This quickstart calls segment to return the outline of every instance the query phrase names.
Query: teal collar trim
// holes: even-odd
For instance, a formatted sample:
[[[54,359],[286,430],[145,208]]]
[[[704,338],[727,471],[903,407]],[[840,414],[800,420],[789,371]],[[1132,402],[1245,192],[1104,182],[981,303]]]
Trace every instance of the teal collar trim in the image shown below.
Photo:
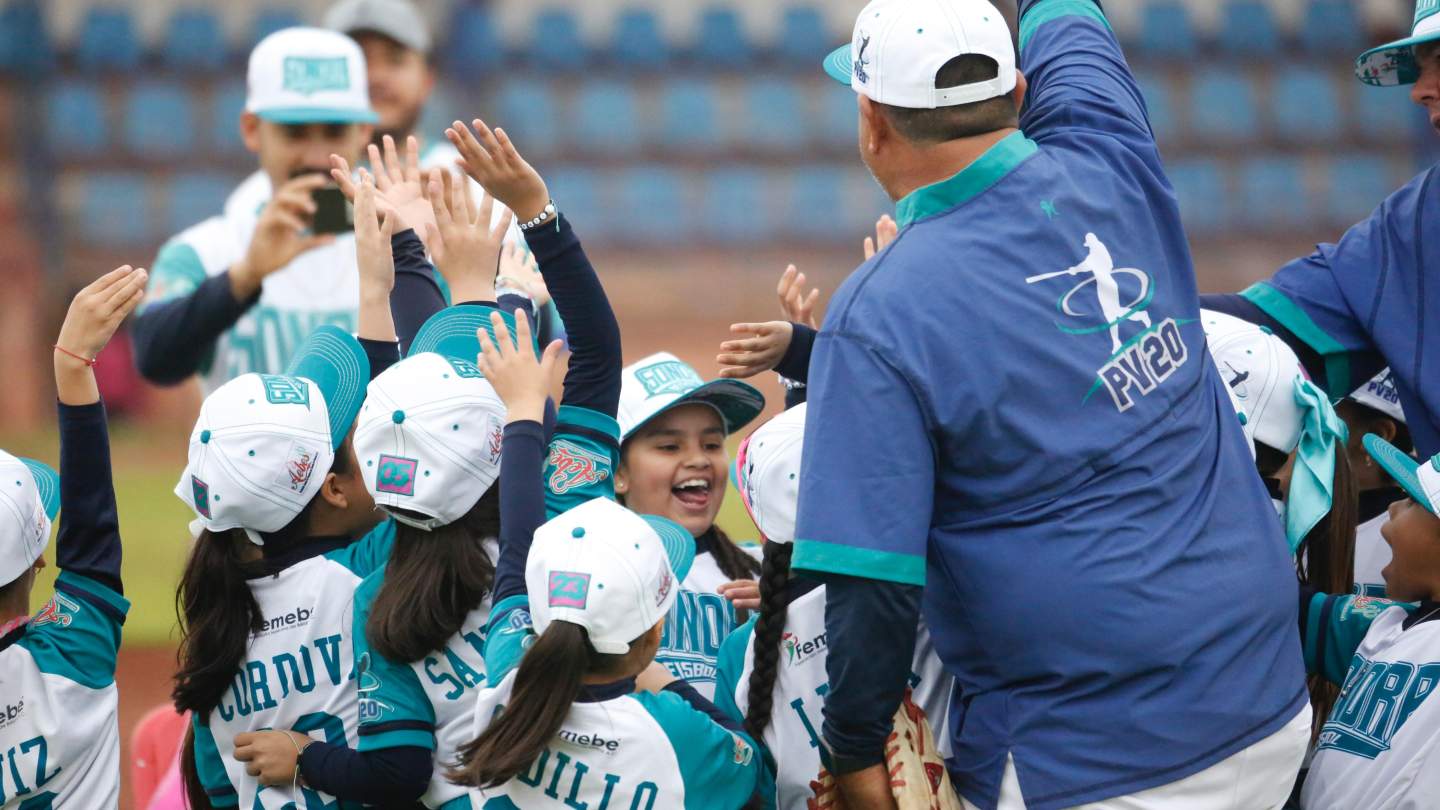
[[[1038,146],[1021,132],[1017,131],[996,143],[972,163],[948,179],[919,188],[897,202],[896,217],[899,227],[903,228],[917,220],[947,211],[983,193],[1038,150]]]

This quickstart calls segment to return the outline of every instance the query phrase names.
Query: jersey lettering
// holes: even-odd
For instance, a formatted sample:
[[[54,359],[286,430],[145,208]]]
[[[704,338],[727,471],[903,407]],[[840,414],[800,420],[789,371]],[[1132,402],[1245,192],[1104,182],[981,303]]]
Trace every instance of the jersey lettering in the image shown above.
[[[16,798],[29,795],[55,778],[63,769],[59,766],[47,773],[48,763],[48,743],[42,735],[23,741],[17,746],[12,746],[0,756],[6,767],[0,769],[0,804],[12,797]],[[7,786],[6,777],[7,772],[10,778]]]
[[[658,659],[678,677],[710,683],[714,683],[716,662],[721,643],[735,627],[735,614],[728,602],[720,594],[705,593],[681,589],[676,600],[666,617]]]
[[[612,802],[624,779],[621,775],[605,771],[596,772],[604,782],[604,791],[598,804],[580,801],[587,777],[592,778],[592,766],[563,752],[552,752],[548,747],[543,749],[530,768],[515,777],[518,782],[537,789],[544,783],[543,795],[559,800],[564,793],[563,805],[574,810],[623,810],[624,804],[612,806]],[[633,795],[629,806],[630,810],[653,810],[659,790],[654,782],[644,781],[635,785]],[[483,810],[506,810],[520,806],[510,797],[497,797],[486,802]]]
[[[1370,661],[1357,654],[1352,660],[1339,701],[1319,737],[1319,749],[1336,749],[1372,760],[1390,748],[1391,741],[1407,720],[1440,683],[1440,663],[1415,664],[1402,661]]]
[[[444,668],[439,658],[433,655],[427,657],[424,664],[424,670],[431,683],[437,686],[448,684],[452,687],[443,695],[444,699],[451,701],[459,699],[467,690],[480,685],[484,680],[484,675],[466,664],[462,658],[447,648],[444,652],[444,657],[448,665],[448,670]]]
[[[237,714],[243,718],[256,711],[276,708],[279,702],[289,696],[292,692],[308,693],[314,689],[316,680],[311,651],[307,645],[294,653],[282,653],[274,656],[267,661],[247,661],[237,673],[231,684],[228,698],[222,699],[216,708],[222,720],[232,722]],[[331,685],[337,687],[342,683],[339,659],[340,634],[314,639],[311,643],[319,655]]]

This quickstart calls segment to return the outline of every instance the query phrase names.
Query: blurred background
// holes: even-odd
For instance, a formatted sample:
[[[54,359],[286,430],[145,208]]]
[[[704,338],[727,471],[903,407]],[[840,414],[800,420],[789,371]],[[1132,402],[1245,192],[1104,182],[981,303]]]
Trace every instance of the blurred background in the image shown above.
[[[504,126],[539,170],[588,247],[620,313],[628,362],[666,348],[713,375],[715,347],[732,321],[779,318],[773,287],[786,263],[794,262],[828,293],[861,261],[860,242],[890,205],[856,157],[854,94],[821,75],[819,60],[847,39],[861,0],[528,0],[419,0],[435,35],[439,80],[420,132],[438,138],[448,120],[478,116]],[[0,358],[0,447],[55,460],[49,345],[73,291],[122,262],[148,266],[165,238],[219,211],[228,193],[257,165],[238,137],[246,57],[253,44],[273,29],[319,21],[328,3],[188,0],[10,0],[0,3],[0,340],[8,349]],[[1408,33],[1410,0],[1106,0],[1104,4],[1142,85],[1167,168],[1180,200],[1203,291],[1238,290],[1366,215],[1391,190],[1434,160],[1439,142],[1403,88],[1369,88],[1353,79],[1352,60],[1364,47]],[[97,368],[112,419],[131,611],[122,666],[122,734],[146,706],[166,699],[174,638],[173,588],[185,549],[187,510],[171,493],[199,396],[189,387],[159,390],[139,381],[122,332]],[[736,536],[755,536],[733,496],[722,521]],[[777,405],[781,394],[772,376],[756,382]]]

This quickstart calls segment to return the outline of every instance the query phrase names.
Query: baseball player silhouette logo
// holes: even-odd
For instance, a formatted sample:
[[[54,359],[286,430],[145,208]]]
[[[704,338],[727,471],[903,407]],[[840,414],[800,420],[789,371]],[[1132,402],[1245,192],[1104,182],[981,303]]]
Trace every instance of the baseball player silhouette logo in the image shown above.
[[[1151,319],[1145,311],[1154,293],[1149,276],[1137,268],[1116,268],[1108,248],[1094,233],[1087,233],[1084,242],[1089,251],[1088,255],[1078,264],[1061,271],[1036,275],[1026,279],[1027,285],[1063,276],[1087,273],[1091,276],[1078,283],[1059,299],[1057,307],[1063,314],[1072,318],[1084,318],[1088,315],[1071,307],[1074,296],[1093,283],[1096,289],[1100,313],[1104,321],[1101,325],[1074,329],[1057,323],[1057,327],[1068,334],[1085,334],[1108,329],[1112,339],[1112,351],[1117,353],[1121,349],[1120,326],[1124,321],[1137,322],[1147,329],[1151,327]],[[1130,303],[1122,306],[1119,276],[1130,276],[1138,280],[1139,287]]]

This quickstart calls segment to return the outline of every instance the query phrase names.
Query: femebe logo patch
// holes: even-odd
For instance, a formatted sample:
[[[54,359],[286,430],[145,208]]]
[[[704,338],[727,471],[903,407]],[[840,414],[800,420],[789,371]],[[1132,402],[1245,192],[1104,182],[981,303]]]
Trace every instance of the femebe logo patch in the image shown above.
[[[4,728],[19,720],[25,709],[25,701],[22,699],[13,704],[7,702],[0,705],[0,728]]]
[[[264,634],[301,627],[307,624],[314,612],[313,608],[298,607],[286,613],[262,619],[260,634]]]
[[[601,735],[589,732],[580,732],[562,728],[558,736],[563,740],[576,746],[613,753],[617,751],[620,746],[618,739],[607,739]]]
[[[828,648],[826,632],[807,640],[802,640],[792,633],[787,632],[782,635],[781,642],[782,647],[786,652],[786,666],[798,664],[825,652]]]

